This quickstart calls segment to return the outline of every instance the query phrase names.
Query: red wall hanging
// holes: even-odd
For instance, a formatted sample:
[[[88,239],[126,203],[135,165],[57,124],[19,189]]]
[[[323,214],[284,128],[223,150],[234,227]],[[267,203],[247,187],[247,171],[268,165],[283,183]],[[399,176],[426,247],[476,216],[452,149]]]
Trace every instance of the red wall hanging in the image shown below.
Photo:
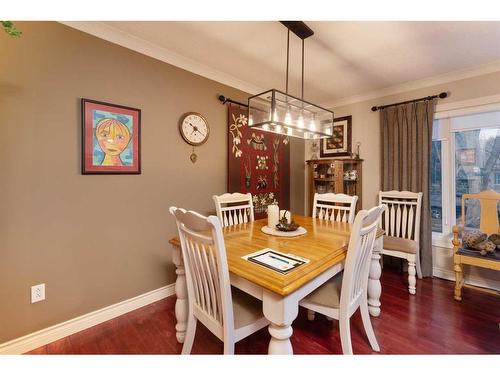
[[[239,105],[228,104],[228,192],[252,193],[254,209],[256,219],[265,217],[267,205],[272,204],[278,204],[281,209],[290,209],[290,153],[289,138],[285,136],[248,128],[247,123],[247,108]]]

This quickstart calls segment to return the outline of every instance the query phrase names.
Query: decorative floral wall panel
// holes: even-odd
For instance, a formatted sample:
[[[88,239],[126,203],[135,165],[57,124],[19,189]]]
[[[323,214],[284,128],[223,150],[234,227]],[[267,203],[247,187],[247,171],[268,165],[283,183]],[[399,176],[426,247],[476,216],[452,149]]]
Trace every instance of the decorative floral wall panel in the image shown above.
[[[273,203],[279,205],[283,209],[289,209],[290,183],[290,153],[289,138],[285,136],[248,128],[247,120],[247,108],[240,105],[228,104],[228,192],[252,193],[256,220],[265,216],[266,206]]]

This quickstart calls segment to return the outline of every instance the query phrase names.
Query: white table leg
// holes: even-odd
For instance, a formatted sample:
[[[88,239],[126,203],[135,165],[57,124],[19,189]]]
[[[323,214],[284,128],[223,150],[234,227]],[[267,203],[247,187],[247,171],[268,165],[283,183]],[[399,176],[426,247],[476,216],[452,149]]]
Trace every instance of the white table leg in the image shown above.
[[[381,291],[381,282],[380,284],[381,268],[380,261],[381,257],[380,252],[382,248],[383,244],[383,237],[381,236],[375,240],[370,267],[369,273],[368,286],[368,308],[371,316],[379,316],[381,311],[380,307],[381,305],[380,301]]]
[[[263,295],[263,308],[264,316],[271,322],[268,329],[271,335],[271,338],[268,349],[268,354],[293,354],[293,349],[290,341],[293,331],[291,326],[298,314],[298,301],[292,296],[283,297],[272,292],[264,290]]]
[[[173,254],[172,258],[175,265],[177,277],[175,285],[176,298],[175,309],[175,314],[177,323],[175,327],[176,329],[176,337],[179,344],[184,342],[187,327],[188,309],[187,289],[185,271],[180,248],[173,245]]]

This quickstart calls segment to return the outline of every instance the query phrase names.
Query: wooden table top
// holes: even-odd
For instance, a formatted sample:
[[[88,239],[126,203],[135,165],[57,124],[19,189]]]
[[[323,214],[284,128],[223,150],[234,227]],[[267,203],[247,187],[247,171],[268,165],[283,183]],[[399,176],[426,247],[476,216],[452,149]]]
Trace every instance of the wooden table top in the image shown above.
[[[337,264],[344,261],[349,240],[351,224],[321,220],[316,218],[294,215],[293,218],[295,222],[307,230],[306,234],[296,237],[279,237],[265,234],[260,229],[267,224],[267,218],[244,224],[230,226],[223,228],[229,271],[273,292],[285,296],[291,293],[324,271]],[[287,274],[282,274],[241,258],[243,256],[263,249],[268,248],[282,252],[296,255],[311,260],[306,264],[302,265]],[[170,244],[180,247],[179,238],[172,238]],[[383,231],[379,231],[378,236],[382,235]]]

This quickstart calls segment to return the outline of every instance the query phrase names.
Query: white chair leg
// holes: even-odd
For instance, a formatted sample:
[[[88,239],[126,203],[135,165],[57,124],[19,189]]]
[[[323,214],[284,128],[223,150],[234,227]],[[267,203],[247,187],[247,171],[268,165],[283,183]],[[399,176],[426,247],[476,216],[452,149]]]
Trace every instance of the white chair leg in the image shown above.
[[[422,279],[422,275],[421,266],[420,257],[417,253],[416,260],[416,267],[417,277],[420,279]]]
[[[339,322],[339,328],[340,332],[341,344],[343,354],[353,354],[352,349],[351,337],[350,328],[350,323],[349,318],[345,317],[340,317]]]
[[[415,278],[416,272],[415,261],[413,260],[408,260],[408,275],[409,289],[409,293],[414,295],[415,293],[416,295],[416,276]]]
[[[190,315],[188,316],[187,327],[184,342],[182,350],[182,354],[190,354],[192,349],[192,346],[194,341],[197,323],[197,319],[194,315]]]
[[[360,307],[363,325],[370,344],[373,350],[379,352],[380,350],[371,322],[370,316],[369,314],[367,300],[366,300],[361,303]]]
[[[311,310],[308,309],[307,312],[307,318],[309,321],[313,321],[315,318],[315,311]]]
[[[235,345],[234,341],[230,340],[228,340],[224,342],[224,354],[227,355],[233,355],[234,353],[234,349]]]

